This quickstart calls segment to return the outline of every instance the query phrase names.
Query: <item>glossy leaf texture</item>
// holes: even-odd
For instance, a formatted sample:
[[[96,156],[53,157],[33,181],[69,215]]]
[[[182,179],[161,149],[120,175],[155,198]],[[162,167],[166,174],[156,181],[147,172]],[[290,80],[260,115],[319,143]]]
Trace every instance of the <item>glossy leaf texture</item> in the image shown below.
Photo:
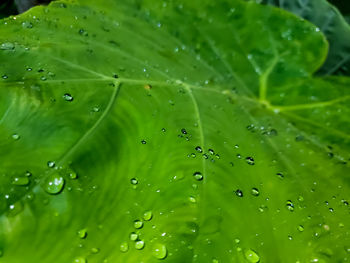
[[[350,76],[350,26],[347,21],[337,9],[325,0],[308,0],[304,1],[294,0],[262,0],[261,2],[267,4],[274,5],[289,11],[317,25],[327,38],[330,44],[330,48],[327,60],[319,72],[320,75],[343,75]],[[345,1],[344,4],[346,6]]]
[[[78,0],[63,2],[54,2],[47,7],[37,7],[19,16],[0,21],[0,177],[1,209],[0,230],[1,263],[36,262],[189,262],[345,262],[349,259],[349,152],[350,148],[349,119],[350,79],[345,77],[313,77],[314,72],[323,64],[327,54],[327,41],[314,25],[280,9],[238,1],[99,1]]]

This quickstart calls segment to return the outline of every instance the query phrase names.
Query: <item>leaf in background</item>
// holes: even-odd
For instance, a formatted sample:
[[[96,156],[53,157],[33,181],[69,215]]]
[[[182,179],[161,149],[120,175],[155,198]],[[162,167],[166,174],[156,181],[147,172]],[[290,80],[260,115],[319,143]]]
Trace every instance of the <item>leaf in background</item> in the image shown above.
[[[319,78],[311,76],[321,65],[327,54],[327,44],[323,35],[313,25],[279,9],[238,1],[185,1],[163,2],[154,0],[118,3],[112,0],[94,1],[53,2],[49,7],[37,7],[15,18],[0,21],[0,212],[0,263],[75,262],[157,262],[162,259],[171,262],[345,262],[349,254],[349,159],[350,155],[349,118],[350,79],[345,77]]]
[[[294,0],[263,0],[262,3],[274,5],[289,11],[317,25],[326,36],[330,44],[330,50],[326,61],[322,68],[319,70],[319,74],[324,75],[350,75],[350,27],[344,18],[337,9],[325,0],[308,0],[304,1]]]

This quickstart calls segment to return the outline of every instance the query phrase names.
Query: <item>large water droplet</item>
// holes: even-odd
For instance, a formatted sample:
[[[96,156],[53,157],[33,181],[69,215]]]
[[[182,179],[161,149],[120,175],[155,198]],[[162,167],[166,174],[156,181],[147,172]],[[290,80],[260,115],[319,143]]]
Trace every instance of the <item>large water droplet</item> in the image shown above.
[[[246,259],[250,262],[253,263],[258,263],[260,261],[260,257],[259,256],[256,252],[251,249],[247,249],[249,250],[246,250],[244,254]]]
[[[136,241],[138,238],[138,234],[134,232],[130,233],[129,237],[131,241]]]
[[[29,178],[25,176],[20,176],[22,177],[14,177],[12,183],[12,184],[21,186],[25,186],[29,184]]]
[[[139,229],[143,227],[143,222],[139,220],[135,220],[134,223],[134,227],[137,229]]]
[[[158,244],[160,243],[153,245],[153,249],[152,253],[155,258],[160,259],[165,259],[167,255],[167,249],[165,245],[163,244]]]
[[[147,221],[151,220],[153,216],[153,215],[152,211],[146,211],[145,213],[144,211],[143,218],[146,222]]]
[[[52,194],[56,194],[60,193],[63,189],[65,182],[63,177],[58,174],[53,174],[49,176],[48,177],[45,182],[44,187],[44,189],[47,193]]]
[[[143,249],[145,245],[145,242],[142,240],[138,240],[140,241],[135,242],[135,248],[139,250]]]

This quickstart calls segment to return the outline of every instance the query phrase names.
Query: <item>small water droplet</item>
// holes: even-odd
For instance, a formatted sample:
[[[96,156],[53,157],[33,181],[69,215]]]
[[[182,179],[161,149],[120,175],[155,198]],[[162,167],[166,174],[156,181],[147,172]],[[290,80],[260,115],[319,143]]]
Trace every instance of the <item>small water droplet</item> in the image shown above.
[[[6,75],[2,75],[2,79],[8,79],[8,76]]]
[[[146,140],[141,140],[141,141],[142,144],[146,144],[147,143]]]
[[[236,196],[241,197],[243,197],[243,192],[239,189],[238,188],[235,192]]]
[[[187,134],[187,133],[186,129],[182,128],[181,131],[182,134]]]
[[[138,180],[135,178],[131,178],[133,179],[130,179],[131,184],[133,185],[137,185],[138,184]]]
[[[130,240],[132,241],[136,241],[138,238],[138,234],[134,232],[131,232],[129,236]]]
[[[304,227],[301,225],[300,225],[297,227],[298,231],[303,232],[304,231]]]
[[[258,263],[260,261],[260,257],[259,256],[254,250],[250,249],[249,249],[244,252],[245,257],[249,262],[254,263]]]
[[[76,263],[87,263],[87,260],[83,257],[77,257],[79,258],[75,258],[73,262]]]
[[[16,47],[15,46],[14,44],[9,42],[4,42],[6,43],[2,43],[0,46],[0,50],[12,50]]]
[[[69,101],[70,102],[74,100],[74,99],[71,94],[67,93],[66,92],[63,96],[64,100]]]
[[[251,193],[253,196],[259,196],[259,194],[260,194],[258,189],[256,188],[252,188]]]
[[[155,258],[160,259],[165,259],[167,256],[167,249],[165,245],[164,244],[160,244],[158,243],[153,246],[153,248],[152,253]]]
[[[166,132],[166,129],[164,128],[160,129],[163,131],[161,132]]]
[[[44,187],[44,189],[47,193],[52,194],[58,194],[63,190],[65,182],[63,177],[58,174],[53,174],[49,176],[48,177],[45,182]]]
[[[48,167],[51,168],[55,167],[55,162],[53,161],[48,161],[47,164]]]
[[[78,33],[83,36],[88,36],[88,33],[83,29],[79,29]]]
[[[137,229],[139,229],[143,227],[143,222],[139,220],[135,220],[134,223],[134,227]]]
[[[15,133],[15,134],[12,135],[12,138],[15,140],[19,140],[20,139],[20,135],[19,135]]]
[[[32,23],[28,21],[24,21],[23,23],[22,21],[22,27],[25,28],[30,28],[28,29],[33,28],[33,24]]]
[[[146,211],[145,213],[144,211],[143,218],[145,221],[150,221],[152,219],[153,215],[152,211]]]
[[[87,234],[87,229],[83,228],[85,229],[82,229],[78,231],[78,235],[80,239],[85,239],[86,238],[88,233]]]
[[[203,175],[199,172],[195,172],[193,175],[196,180],[199,181],[203,180]]]
[[[191,203],[196,203],[196,198],[192,196],[191,197],[190,195],[189,200]]]
[[[29,178],[25,176],[20,176],[22,177],[14,177],[12,183],[12,184],[21,186],[25,186],[29,184]]]
[[[127,242],[122,242],[124,243],[121,243],[120,247],[120,251],[124,253],[128,251],[129,250],[129,246]]]
[[[254,165],[255,163],[253,158],[251,157],[246,157],[246,162],[250,165]]]
[[[214,150],[212,149],[208,149],[208,152],[212,155],[214,155]]]
[[[91,251],[94,255],[95,254],[99,253],[100,249],[99,251],[99,248],[92,248]]]
[[[287,209],[292,212],[293,210],[294,212],[294,205],[291,200],[287,200],[286,205]]]
[[[279,172],[278,174],[277,172],[277,176],[281,179],[285,178],[284,177],[284,175],[283,174]]]
[[[142,240],[138,240],[140,241],[135,242],[135,248],[139,250],[143,249],[145,245],[145,242]]]
[[[202,153],[203,150],[202,149],[200,146],[196,146],[198,147],[195,147],[195,150],[200,153]]]

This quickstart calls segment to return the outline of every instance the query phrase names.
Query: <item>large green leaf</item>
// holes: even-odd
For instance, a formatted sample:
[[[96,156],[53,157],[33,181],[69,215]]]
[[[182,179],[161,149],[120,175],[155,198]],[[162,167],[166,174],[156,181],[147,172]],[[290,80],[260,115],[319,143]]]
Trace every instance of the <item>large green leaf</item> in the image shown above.
[[[316,27],[280,9],[238,1],[143,1],[77,0],[68,2],[54,2],[48,7],[37,7],[24,14],[0,21],[0,176],[1,208],[0,229],[1,263],[38,262],[156,262],[160,259],[171,262],[344,262],[349,258],[349,211],[347,200],[349,193],[349,117],[350,79],[343,77],[315,78],[313,74],[325,60],[327,49],[325,38]]]
[[[301,17],[310,21],[319,27],[322,32],[326,35],[327,39],[330,43],[330,50],[327,59],[325,63],[319,72],[322,75],[331,75],[333,74],[350,76],[350,27],[349,25],[339,11],[325,0],[254,0],[267,4],[274,5],[289,11]]]

